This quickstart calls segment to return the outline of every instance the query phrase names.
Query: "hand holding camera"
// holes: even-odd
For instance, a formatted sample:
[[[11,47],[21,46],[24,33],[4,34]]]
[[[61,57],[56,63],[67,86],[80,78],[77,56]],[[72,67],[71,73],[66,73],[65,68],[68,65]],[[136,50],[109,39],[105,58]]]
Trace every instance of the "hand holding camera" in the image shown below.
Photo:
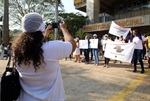
[[[66,29],[66,24],[63,20],[62,22],[58,22],[52,23],[52,28],[60,28],[61,25],[64,29],[65,26]]]

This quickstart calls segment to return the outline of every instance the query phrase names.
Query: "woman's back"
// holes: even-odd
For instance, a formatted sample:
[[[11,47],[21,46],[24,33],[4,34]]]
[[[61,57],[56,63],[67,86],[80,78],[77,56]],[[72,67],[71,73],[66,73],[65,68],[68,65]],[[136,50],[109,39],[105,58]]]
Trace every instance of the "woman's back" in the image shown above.
[[[45,63],[43,63],[40,65],[40,69],[38,69],[35,73],[35,70],[32,64],[32,63],[28,66],[29,65],[22,64],[17,68],[20,74],[21,79],[20,81],[23,89],[24,89],[21,93],[21,95],[24,95],[19,97],[20,101],[23,101],[20,99],[24,99],[24,101],[33,101],[30,99],[38,99],[35,101],[42,100],[50,101],[49,99],[59,100],[60,101],[60,99],[65,99],[65,94],[62,79],[59,62],[60,59],[64,58],[70,54],[72,50],[72,47],[70,43],[68,42],[62,43],[64,42],[55,41],[51,41],[43,44],[42,48],[44,52],[43,54]],[[57,47],[58,46],[60,47]]]

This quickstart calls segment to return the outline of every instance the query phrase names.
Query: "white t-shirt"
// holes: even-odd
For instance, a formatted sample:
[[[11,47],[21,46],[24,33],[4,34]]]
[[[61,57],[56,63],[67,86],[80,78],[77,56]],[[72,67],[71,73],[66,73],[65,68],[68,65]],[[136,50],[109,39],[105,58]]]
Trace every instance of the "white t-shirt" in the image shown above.
[[[132,42],[135,43],[136,43],[135,49],[141,49],[142,51],[143,47],[143,42],[147,40],[146,39],[143,35],[142,38],[142,40],[141,40],[136,36],[134,37]]]
[[[106,44],[110,42],[113,42],[109,39],[105,40],[102,40],[103,51],[105,51],[106,47]]]
[[[37,71],[35,73],[35,70],[32,64],[28,66],[23,64],[18,67],[17,68],[19,72],[20,76],[20,81],[22,88],[21,94],[20,95],[18,99],[18,101],[64,101],[66,97],[65,94],[62,78],[61,73],[59,62],[59,60],[64,58],[70,55],[72,50],[72,46],[70,42],[54,41],[48,41],[50,42],[43,43],[42,50],[43,48],[44,53],[43,53],[45,64],[43,63]]]

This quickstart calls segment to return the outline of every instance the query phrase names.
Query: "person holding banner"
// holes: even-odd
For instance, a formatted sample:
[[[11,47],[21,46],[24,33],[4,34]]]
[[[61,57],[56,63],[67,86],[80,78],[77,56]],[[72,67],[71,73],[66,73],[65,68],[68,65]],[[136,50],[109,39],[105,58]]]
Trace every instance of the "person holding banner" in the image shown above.
[[[135,48],[133,57],[134,63],[134,68],[133,72],[136,72],[137,70],[137,61],[138,59],[141,66],[141,73],[142,73],[146,72],[144,70],[144,66],[142,58],[143,46],[143,42],[146,47],[145,42],[146,44],[146,38],[145,37],[141,37],[143,36],[138,32],[140,31],[134,30],[133,31],[133,36],[134,34],[133,43],[135,43]]]
[[[98,44],[97,42],[97,48],[93,48],[92,51],[94,58],[94,65],[97,66],[98,66],[99,62],[98,51],[99,53]],[[97,39],[97,34],[94,34],[93,37],[95,39]],[[98,40],[98,42],[99,42],[99,41]]]
[[[85,64],[89,64],[89,40],[88,36],[85,36],[85,40],[88,40],[88,49],[84,49],[85,62]]]
[[[108,35],[106,33],[103,37],[102,43],[103,47],[103,54],[105,51],[107,42],[111,39],[108,39]],[[109,67],[109,63],[110,59],[106,57],[105,56],[104,54],[104,67],[110,68]]]

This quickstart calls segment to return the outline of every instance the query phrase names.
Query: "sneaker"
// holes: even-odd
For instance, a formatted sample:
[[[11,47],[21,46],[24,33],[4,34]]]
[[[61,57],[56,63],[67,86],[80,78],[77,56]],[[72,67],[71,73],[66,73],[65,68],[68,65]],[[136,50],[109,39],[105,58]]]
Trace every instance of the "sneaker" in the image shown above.
[[[144,73],[146,71],[141,71],[141,73]]]

